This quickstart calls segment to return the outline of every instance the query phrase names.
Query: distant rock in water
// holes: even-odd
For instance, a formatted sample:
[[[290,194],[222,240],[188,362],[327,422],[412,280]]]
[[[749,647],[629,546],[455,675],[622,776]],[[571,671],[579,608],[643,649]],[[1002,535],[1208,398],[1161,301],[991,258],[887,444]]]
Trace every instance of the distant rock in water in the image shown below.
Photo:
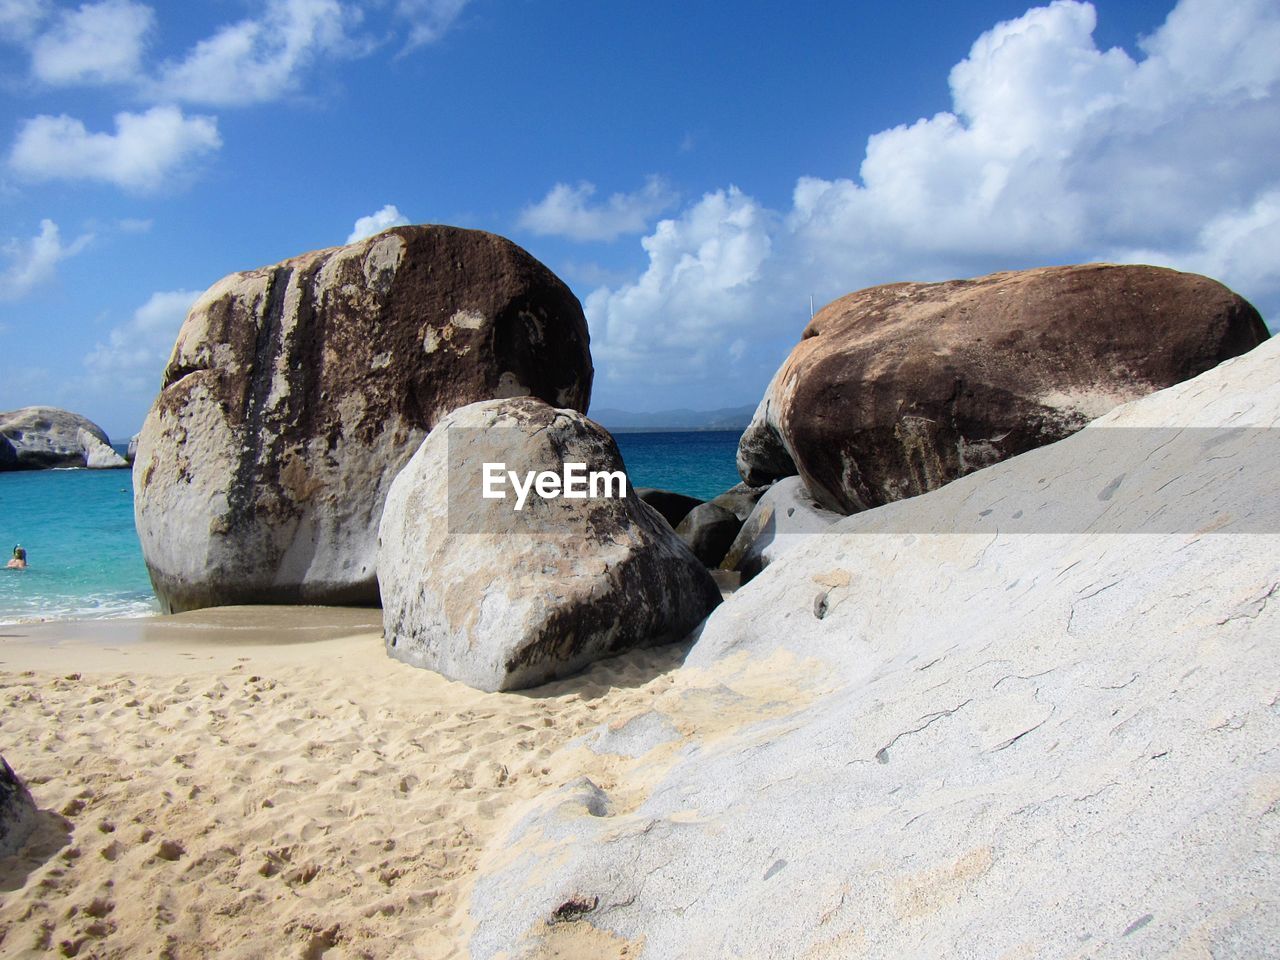
[[[394,482],[382,517],[378,563],[388,654],[486,691],[521,689],[574,673],[596,660],[632,649],[681,640],[720,602],[719,590],[708,573],[659,514],[628,487],[625,496],[606,496],[602,483],[589,498],[543,497],[531,489],[520,510],[510,484],[497,488],[503,499],[482,497],[482,464],[500,463],[523,479],[530,471],[560,474],[567,463],[585,464],[585,472],[621,473],[624,464],[613,439],[604,429],[576,411],[555,408],[531,398],[477,402],[442,419]]]
[[[104,469],[126,467],[127,463],[110,447],[108,435],[98,426],[86,418],[58,408],[34,406],[0,413],[0,470],[30,470],[73,467]]]
[[[0,857],[7,857],[18,851],[34,828],[37,811],[29,791],[2,756],[0,756]]]
[[[125,456],[126,461],[131,464],[135,462],[136,458],[138,442],[140,434],[135,434],[130,438]]]
[[[1063,438],[1119,404],[1192,377],[1263,342],[1269,335],[1257,311],[1246,301],[1211,279],[1156,267],[1095,264],[1000,273],[971,280],[883,285],[848,295],[818,312],[772,381],[739,445],[738,464],[742,477],[754,485],[799,472],[816,499],[826,507],[849,513],[927,492],[961,476],[1034,447]]]
[[[220,604],[257,603],[376,604],[376,531],[390,483],[442,415],[457,407],[486,398],[531,395],[564,407],[586,410],[593,375],[585,319],[577,298],[554,274],[515,244],[493,234],[444,226],[400,227],[347,246],[309,253],[267,268],[230,275],[196,301],[182,327],[158,397],[139,436],[134,472],[137,529],[153,584],[164,609],[173,612]]]

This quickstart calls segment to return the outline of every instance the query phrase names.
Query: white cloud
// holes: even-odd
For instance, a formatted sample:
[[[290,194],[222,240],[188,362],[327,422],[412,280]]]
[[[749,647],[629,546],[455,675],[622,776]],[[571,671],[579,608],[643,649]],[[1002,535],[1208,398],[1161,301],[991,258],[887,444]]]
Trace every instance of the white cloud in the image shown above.
[[[91,385],[125,394],[158,391],[165,366],[175,344],[178,332],[191,306],[200,294],[196,291],[179,290],[154,293],[134,314],[130,320],[112,329],[104,342],[99,342],[84,359]]]
[[[806,318],[809,293],[820,303],[868,285],[899,280],[949,278],[1032,265],[1110,259],[1166,264],[1215,276],[1247,297],[1275,324],[1280,307],[1280,188],[1280,83],[1280,8],[1271,0],[1242,0],[1226,9],[1212,0],[1181,0],[1162,27],[1140,44],[1146,58],[1136,61],[1122,50],[1099,50],[1094,42],[1095,11],[1088,3],[1059,0],[985,32],[949,76],[953,110],[877,133],[869,139],[857,178],[799,177],[789,210],[773,212],[734,190],[710,193],[643,239],[650,265],[636,282],[595,291],[586,299],[594,350],[637,383],[654,368],[691,375],[746,357],[733,343],[743,338],[794,343]]]
[[[392,204],[387,204],[375,213],[357,219],[350,234],[345,242],[349,244],[372,236],[392,227],[408,225],[410,221]]]
[[[542,200],[525,208],[520,214],[519,225],[538,234],[562,236],[581,241],[610,241],[621,235],[643,233],[655,217],[672,207],[678,198],[660,177],[650,176],[642,189],[633,193],[614,193],[603,203],[592,205],[591,200],[597,190],[594,184],[582,182],[575,186],[557,183]]]
[[[67,116],[40,116],[23,122],[8,160],[14,171],[32,180],[98,180],[141,192],[164,188],[194,160],[222,146],[215,118],[202,116],[185,117],[177,107],[155,107],[142,114],[122,113],[115,116],[116,133],[90,133],[80,120]]]
[[[64,244],[57,224],[47,218],[41,221],[39,233],[27,240],[12,239],[4,245],[3,252],[10,263],[0,276],[0,299],[9,300],[19,299],[54,278],[58,263],[82,251],[93,240],[91,235],[83,235],[69,244]]]
[[[0,0],[0,40],[19,42],[28,41],[35,33],[48,11],[48,3],[44,0]]]
[[[409,29],[407,49],[438,41],[453,25],[470,0],[399,0],[396,4],[396,14],[408,23]]]
[[[103,0],[103,2],[82,5],[78,9],[62,11],[56,23],[37,38],[31,48],[32,70],[37,79],[52,85],[125,82],[135,80],[139,74],[145,38],[154,25],[154,14],[150,7],[128,0]]]
[[[272,101],[297,90],[301,74],[320,57],[362,52],[349,37],[349,31],[362,17],[358,9],[335,0],[267,0],[263,14],[223,27],[212,36],[199,42],[183,60],[163,63],[152,91],[158,97],[212,105],[241,105]]]

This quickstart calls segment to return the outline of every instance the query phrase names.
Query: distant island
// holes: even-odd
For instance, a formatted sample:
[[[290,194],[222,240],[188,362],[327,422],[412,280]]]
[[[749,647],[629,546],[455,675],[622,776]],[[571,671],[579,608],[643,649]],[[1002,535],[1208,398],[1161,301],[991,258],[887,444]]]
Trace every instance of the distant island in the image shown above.
[[[613,432],[743,430],[749,425],[757,405],[752,405],[724,408],[706,411],[683,409],[649,412],[633,412],[610,408],[599,408],[590,410],[591,418]]]

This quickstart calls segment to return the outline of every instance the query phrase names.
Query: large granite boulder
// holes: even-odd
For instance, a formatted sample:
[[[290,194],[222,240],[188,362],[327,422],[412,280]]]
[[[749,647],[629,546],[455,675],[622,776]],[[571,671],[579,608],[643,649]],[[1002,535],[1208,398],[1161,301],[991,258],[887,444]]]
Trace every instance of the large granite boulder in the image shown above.
[[[798,472],[820,503],[848,514],[926,492],[969,472],[1072,433],[1116,405],[1189,378],[1255,346],[1269,336],[1260,316],[1246,301],[1209,278],[1155,267],[1094,264],[1001,273],[962,282],[889,284],[850,294],[821,310],[776,375],[740,443],[737,465],[744,479],[755,484]]]
[[[0,857],[9,856],[18,851],[35,827],[37,812],[33,799],[25,785],[0,755]]]
[[[483,465],[498,463],[523,478],[528,471],[562,473],[568,463],[584,464],[587,472],[615,472],[625,481],[621,457],[610,434],[576,411],[554,408],[533,398],[481,402],[456,410],[438,424],[392,485],[382,517],[378,563],[389,655],[487,691],[525,688],[577,671],[593,661],[630,649],[680,640],[692,631],[721,599],[712,578],[659,515],[628,487],[624,496],[605,496],[603,483],[596,488],[597,496],[544,498],[532,490],[521,503],[510,485],[501,486],[504,498],[484,499]]]
[[[784,553],[802,544],[811,536],[827,532],[843,515],[827,509],[815,501],[800,477],[792,476],[777,482],[763,494],[727,549],[720,563],[722,569],[736,571],[741,574],[742,583],[747,582]]]
[[[165,611],[174,612],[212,605],[254,603],[377,603],[376,530],[389,484],[440,417],[460,405],[495,397],[532,395],[565,407],[586,410],[592,379],[587,327],[579,302],[561,281],[519,247],[493,234],[442,226],[400,227],[348,246],[306,254],[271,267],[231,275],[213,286],[194,304],[180,331],[162,387],[139,436],[134,471],[137,527],[153,585]]]
[[[128,465],[110,446],[107,434],[93,422],[77,414],[54,407],[31,406],[8,412],[0,412],[0,470],[16,470],[76,467],[103,468],[119,468]]]
[[[780,559],[713,613],[672,687],[637,716],[611,716],[610,730],[636,730],[624,745],[595,760],[604,776],[574,782],[526,807],[486,855],[472,895],[470,957],[547,957],[575,942],[601,945],[597,954],[647,960],[671,957],[1259,957],[1280,955],[1280,764],[1276,661],[1280,619],[1280,344],[1272,341],[1191,381],[1122,407],[1067,440],[1016,457],[921,497],[853,516]]]

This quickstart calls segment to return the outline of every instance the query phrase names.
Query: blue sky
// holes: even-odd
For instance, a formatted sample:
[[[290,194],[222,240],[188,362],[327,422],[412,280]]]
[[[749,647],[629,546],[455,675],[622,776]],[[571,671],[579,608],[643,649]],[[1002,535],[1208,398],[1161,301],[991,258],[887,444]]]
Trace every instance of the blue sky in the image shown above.
[[[1171,265],[1216,276],[1252,300],[1274,327],[1280,300],[1280,7],[1274,0],[1056,3],[570,3],[551,0],[213,0],[206,2],[0,0],[0,410],[39,402],[77,409],[122,438],[140,426],[187,305],[215,280],[396,222],[441,222],[490,230],[516,240],[567,280],[587,308],[597,374],[593,406],[643,410],[752,404],[808,320],[808,307],[873,283],[979,275],[993,270],[1101,259]]]

